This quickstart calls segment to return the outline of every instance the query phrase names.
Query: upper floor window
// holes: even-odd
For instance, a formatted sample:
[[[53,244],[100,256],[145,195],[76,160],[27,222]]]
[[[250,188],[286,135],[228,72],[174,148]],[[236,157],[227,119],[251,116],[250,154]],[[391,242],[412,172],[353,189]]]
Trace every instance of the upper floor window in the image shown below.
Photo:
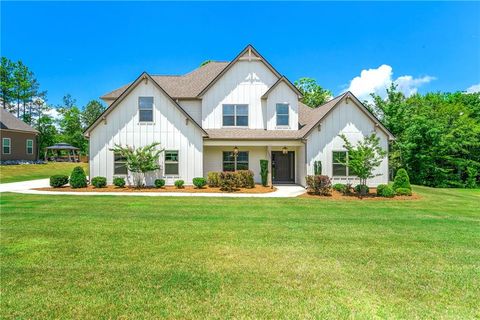
[[[153,97],[139,97],[139,101],[138,105],[139,109],[139,121],[142,122],[153,122]]]
[[[276,105],[276,125],[284,127],[289,126],[289,105],[284,103],[279,103],[277,104]]]
[[[167,150],[169,151],[165,151],[165,162],[164,175],[178,175],[179,171],[178,150]]]
[[[31,139],[27,139],[26,142],[26,152],[28,155],[32,155],[33,153],[33,140]]]
[[[11,152],[11,139],[9,138],[3,138],[2,141],[2,153],[5,154],[10,154]]]
[[[223,104],[223,126],[248,126],[248,104]]]

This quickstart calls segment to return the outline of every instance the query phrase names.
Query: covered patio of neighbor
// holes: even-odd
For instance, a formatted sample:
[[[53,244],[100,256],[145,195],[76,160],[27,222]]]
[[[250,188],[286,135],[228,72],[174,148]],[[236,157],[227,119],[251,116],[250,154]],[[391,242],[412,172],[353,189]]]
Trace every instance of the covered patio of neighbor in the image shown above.
[[[80,162],[80,156],[79,151],[80,149],[71,145],[67,143],[57,143],[57,144],[45,148],[45,161],[68,162]],[[50,150],[50,154],[54,155],[49,158],[48,156]]]

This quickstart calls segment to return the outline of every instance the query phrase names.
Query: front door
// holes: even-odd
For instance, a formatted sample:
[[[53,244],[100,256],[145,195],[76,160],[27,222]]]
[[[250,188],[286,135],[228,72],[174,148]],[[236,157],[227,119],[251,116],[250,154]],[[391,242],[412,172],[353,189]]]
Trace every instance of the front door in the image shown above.
[[[273,183],[295,183],[294,157],[294,151],[290,151],[285,154],[281,151],[272,151],[272,177]]]

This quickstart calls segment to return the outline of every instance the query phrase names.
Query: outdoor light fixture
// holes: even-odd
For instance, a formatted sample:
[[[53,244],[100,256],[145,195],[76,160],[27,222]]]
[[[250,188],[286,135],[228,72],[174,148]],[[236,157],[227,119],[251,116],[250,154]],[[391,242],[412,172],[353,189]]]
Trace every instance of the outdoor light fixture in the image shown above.
[[[282,148],[282,153],[286,155],[288,152],[288,150],[286,146]]]
[[[233,149],[233,152],[235,156],[238,154],[239,150],[237,146],[236,145]]]

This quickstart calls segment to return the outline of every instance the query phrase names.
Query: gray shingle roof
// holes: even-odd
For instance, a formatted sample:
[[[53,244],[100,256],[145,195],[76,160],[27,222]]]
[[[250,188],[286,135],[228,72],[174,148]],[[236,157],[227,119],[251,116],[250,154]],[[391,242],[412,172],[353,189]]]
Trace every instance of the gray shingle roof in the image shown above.
[[[13,114],[6,110],[2,108],[0,108],[0,129],[4,129],[20,131],[36,133],[39,132],[33,128],[13,115]]]

